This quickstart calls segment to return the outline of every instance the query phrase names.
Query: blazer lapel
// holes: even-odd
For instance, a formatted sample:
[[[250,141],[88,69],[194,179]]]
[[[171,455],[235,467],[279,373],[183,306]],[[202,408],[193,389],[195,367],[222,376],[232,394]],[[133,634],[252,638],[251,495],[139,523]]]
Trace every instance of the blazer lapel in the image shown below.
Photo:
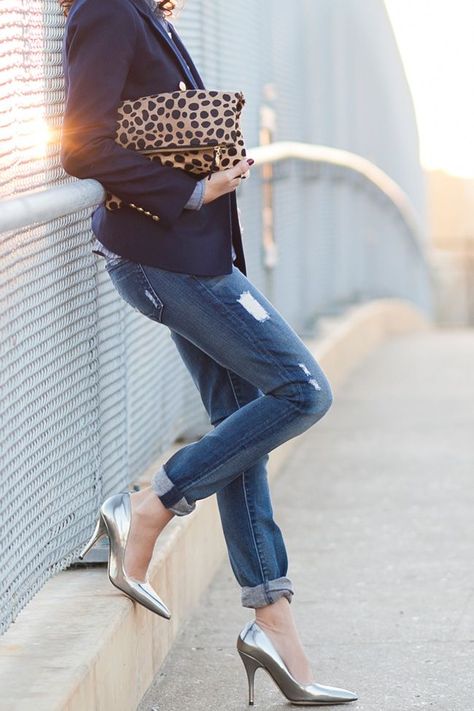
[[[173,39],[176,45],[185,59],[188,64],[198,88],[205,88],[203,81],[192,59],[172,23],[168,21]]]
[[[173,25],[169,23],[173,39],[171,39],[164,27],[148,6],[145,0],[132,0],[137,9],[152,25],[155,30],[158,31],[171,50],[173,55],[190,83],[192,88],[205,88],[201,78],[184,45],[180,39]],[[183,56],[179,56],[181,51]]]

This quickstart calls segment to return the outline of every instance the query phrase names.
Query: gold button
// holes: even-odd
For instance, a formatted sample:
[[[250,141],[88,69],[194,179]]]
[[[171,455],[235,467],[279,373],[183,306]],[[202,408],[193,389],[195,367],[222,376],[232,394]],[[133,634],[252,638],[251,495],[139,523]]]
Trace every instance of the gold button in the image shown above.
[[[134,207],[135,209],[136,205],[132,203],[131,203],[130,202],[130,206]]]
[[[186,85],[184,81],[180,81],[179,84],[179,89],[182,90],[186,90]]]
[[[152,219],[156,221],[158,221],[160,219],[157,215],[153,215],[153,218]]]

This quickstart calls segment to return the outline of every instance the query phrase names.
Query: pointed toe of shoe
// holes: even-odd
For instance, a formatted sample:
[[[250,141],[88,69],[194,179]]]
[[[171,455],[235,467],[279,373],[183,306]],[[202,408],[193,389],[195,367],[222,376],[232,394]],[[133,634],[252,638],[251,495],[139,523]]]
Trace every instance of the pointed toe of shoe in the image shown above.
[[[338,695],[341,701],[354,701],[358,699],[358,698],[357,694],[349,690],[341,689],[337,689]]]
[[[305,687],[307,694],[306,698],[308,700],[313,699],[322,703],[330,704],[348,702],[357,700],[358,696],[352,691],[336,687],[317,684],[310,684]]]
[[[139,590],[141,591],[141,595],[136,595],[136,599],[139,599],[140,602],[151,611],[167,619],[171,619],[171,612],[165,604],[148,583],[141,583],[137,586],[135,583],[135,593]]]
[[[345,693],[347,702],[348,701],[354,701],[358,699],[358,695],[352,691],[346,690]]]
[[[147,581],[138,581],[129,577],[124,577],[119,583],[111,579],[112,583],[133,600],[139,603],[151,611],[167,619],[171,619],[171,612],[152,587]]]

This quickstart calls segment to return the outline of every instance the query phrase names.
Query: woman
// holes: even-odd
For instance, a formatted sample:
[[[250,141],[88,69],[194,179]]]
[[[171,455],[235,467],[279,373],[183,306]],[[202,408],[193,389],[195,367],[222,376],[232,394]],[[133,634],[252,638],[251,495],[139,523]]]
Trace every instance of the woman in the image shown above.
[[[338,703],[357,699],[353,692],[314,683],[310,663],[302,647],[291,612],[293,585],[287,574],[287,554],[280,529],[274,521],[266,469],[269,451],[318,422],[332,404],[332,392],[326,377],[300,338],[262,293],[247,278],[235,192],[239,182],[250,174],[250,160],[212,174],[210,180],[159,163],[122,147],[114,141],[117,106],[121,100],[161,92],[204,87],[201,77],[172,24],[166,20],[176,3],[147,0],[70,0],[63,4],[67,17],[63,57],[67,93],[61,147],[61,162],[66,172],[79,178],[96,178],[104,188],[124,201],[124,206],[113,212],[100,205],[91,216],[96,240],[93,250],[106,257],[106,269],[120,296],[145,316],[169,328],[173,340],[199,391],[214,429],[202,438],[180,449],[163,464],[146,489],[110,496],[101,507],[95,531],[81,556],[103,535],[110,536],[109,576],[112,582],[131,598],[167,619],[171,612],[148,583],[147,570],[157,537],[172,517],[191,514],[198,500],[216,494],[231,566],[241,589],[241,605],[255,609],[255,617],[238,635],[237,646],[248,675],[250,699],[253,703],[253,675],[258,665],[266,668],[289,701],[312,703]]]

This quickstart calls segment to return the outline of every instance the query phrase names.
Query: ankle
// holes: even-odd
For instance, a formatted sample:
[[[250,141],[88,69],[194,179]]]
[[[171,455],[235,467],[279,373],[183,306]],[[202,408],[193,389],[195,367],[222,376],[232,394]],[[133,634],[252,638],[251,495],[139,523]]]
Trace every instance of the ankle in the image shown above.
[[[262,628],[277,632],[287,629],[292,626],[292,621],[291,612],[289,608],[289,602],[287,598],[283,596],[273,603],[255,610],[255,615],[256,621]]]
[[[147,487],[137,492],[132,492],[131,497],[133,508],[133,514],[139,519],[142,526],[156,527],[160,528],[174,517],[174,513],[165,507],[151,487]]]
[[[268,621],[264,619],[255,618],[257,623],[264,631],[274,635],[281,635],[286,638],[289,634],[289,633],[293,631],[291,624],[286,621],[282,620],[274,620]]]

